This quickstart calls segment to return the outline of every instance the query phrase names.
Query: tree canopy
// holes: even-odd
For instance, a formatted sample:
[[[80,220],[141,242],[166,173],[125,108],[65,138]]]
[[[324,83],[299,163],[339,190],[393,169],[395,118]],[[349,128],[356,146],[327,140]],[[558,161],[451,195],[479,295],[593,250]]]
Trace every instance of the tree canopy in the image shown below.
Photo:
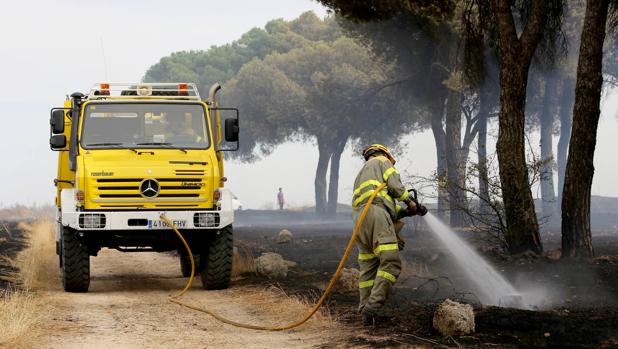
[[[148,69],[143,80],[147,82],[162,81],[191,81],[197,83],[201,93],[205,95],[211,85],[217,82],[224,83],[233,77],[243,65],[255,58],[262,58],[274,52],[284,53],[299,47],[311,41],[335,41],[341,34],[339,27],[332,21],[322,21],[313,12],[305,12],[295,20],[287,21],[280,19],[276,19],[267,23],[264,29],[258,28],[253,28],[234,42],[220,46],[211,46],[208,50],[185,51],[173,53],[169,56],[161,58],[159,62]]]

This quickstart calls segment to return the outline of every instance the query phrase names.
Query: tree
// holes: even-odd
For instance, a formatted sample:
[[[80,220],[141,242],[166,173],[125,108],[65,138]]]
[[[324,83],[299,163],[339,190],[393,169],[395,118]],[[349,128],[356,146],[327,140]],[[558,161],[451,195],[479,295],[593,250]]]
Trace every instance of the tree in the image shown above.
[[[349,140],[370,139],[387,139],[391,143],[395,143],[398,134],[407,130],[401,121],[404,117],[411,121],[410,113],[392,109],[399,106],[384,89],[389,85],[389,67],[375,60],[366,49],[348,38],[340,38],[333,42],[311,42],[285,53],[274,53],[261,60],[255,59],[243,67],[235,78],[227,84],[227,101],[245,110],[251,110],[252,124],[259,124],[277,134],[285,134],[286,139],[316,139],[319,155],[315,178],[316,211],[321,214],[335,213],[337,201],[339,164],[341,154]],[[330,163],[330,180],[327,187],[326,175]]]
[[[590,204],[591,190],[594,172],[594,156],[598,123],[600,115],[600,104],[603,81],[603,48],[605,40],[610,0],[587,0],[582,36],[579,56],[575,94],[575,103],[573,111],[573,124],[569,147],[562,201],[562,258],[584,258],[593,256],[593,251],[590,224]]]
[[[540,178],[543,218],[556,222],[554,213],[560,212],[560,204],[566,164],[566,159],[571,127],[571,118],[574,95],[574,85],[579,47],[579,38],[583,21],[584,3],[580,0],[569,2],[564,17],[562,29],[562,38],[554,41],[553,53],[547,57],[543,57],[546,50],[537,53],[533,61],[529,81],[527,108],[527,121],[540,129],[541,136],[540,143],[542,164]],[[553,135],[559,131],[558,152],[556,157],[553,153]],[[554,164],[557,164],[558,184],[558,190],[554,192]]]
[[[560,25],[561,1],[532,1],[519,3],[519,13],[524,20],[523,27],[518,35],[517,23],[514,17],[514,7],[509,0],[489,0],[486,6],[493,13],[492,22],[496,28],[500,67],[500,108],[498,141],[496,146],[500,170],[499,169],[508,230],[507,239],[511,253],[523,252],[527,250],[540,253],[542,249],[526,163],[524,131],[525,118],[526,88],[531,61],[546,33],[551,33]]]

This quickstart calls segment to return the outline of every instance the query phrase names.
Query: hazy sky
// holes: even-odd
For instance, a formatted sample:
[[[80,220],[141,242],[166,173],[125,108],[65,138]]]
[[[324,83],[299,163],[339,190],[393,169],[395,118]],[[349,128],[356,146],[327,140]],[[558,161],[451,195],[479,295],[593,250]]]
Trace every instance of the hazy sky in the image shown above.
[[[202,49],[232,41],[253,27],[263,27],[271,18],[293,19],[306,10],[313,10],[320,16],[325,16],[326,10],[315,2],[306,0],[224,1],[111,1],[23,1],[6,3],[0,15],[0,118],[3,124],[0,145],[3,160],[0,164],[0,205],[17,203],[52,203],[54,192],[52,181],[55,176],[57,153],[48,150],[49,108],[61,106],[66,95],[76,91],[86,92],[94,82],[134,82],[140,80],[148,68],[162,57],[176,51]],[[251,165],[226,163],[228,185],[247,207],[260,207],[274,202],[277,187],[283,187],[289,202],[296,204],[311,204],[313,197],[313,178],[317,161],[316,147],[311,144],[285,144],[263,161]],[[618,94],[614,94],[605,100],[595,160],[596,167],[593,194],[618,196],[618,186],[614,183],[618,175],[618,166],[615,162],[618,100]],[[409,137],[414,145],[397,164],[401,171],[419,175],[428,175],[435,169],[435,150],[431,134],[426,132]],[[347,149],[342,158],[340,189],[340,202],[348,202],[356,172],[362,164],[360,157]]]

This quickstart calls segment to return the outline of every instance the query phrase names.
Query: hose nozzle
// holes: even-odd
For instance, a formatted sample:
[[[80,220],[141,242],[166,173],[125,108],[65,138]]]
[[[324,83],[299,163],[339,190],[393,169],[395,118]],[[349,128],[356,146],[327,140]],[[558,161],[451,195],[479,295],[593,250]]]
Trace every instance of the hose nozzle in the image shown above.
[[[410,200],[412,200],[416,205],[416,210],[414,214],[422,216],[426,215],[428,211],[426,207],[418,202],[417,193],[418,192],[414,189],[409,189],[408,191],[410,194]]]
[[[428,211],[426,207],[422,205],[417,203],[417,214],[421,216],[425,216],[426,215]]]

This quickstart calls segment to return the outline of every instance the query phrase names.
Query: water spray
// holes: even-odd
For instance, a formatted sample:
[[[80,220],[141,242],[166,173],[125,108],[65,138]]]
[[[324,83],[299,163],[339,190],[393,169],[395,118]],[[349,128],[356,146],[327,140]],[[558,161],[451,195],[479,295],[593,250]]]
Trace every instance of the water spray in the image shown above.
[[[430,229],[451,253],[459,265],[469,278],[477,287],[479,292],[478,297],[481,303],[491,305],[524,309],[531,309],[530,305],[526,304],[521,293],[516,290],[513,285],[509,282],[492,266],[466,242],[455,234],[452,229],[430,213],[424,216],[424,217]]]

